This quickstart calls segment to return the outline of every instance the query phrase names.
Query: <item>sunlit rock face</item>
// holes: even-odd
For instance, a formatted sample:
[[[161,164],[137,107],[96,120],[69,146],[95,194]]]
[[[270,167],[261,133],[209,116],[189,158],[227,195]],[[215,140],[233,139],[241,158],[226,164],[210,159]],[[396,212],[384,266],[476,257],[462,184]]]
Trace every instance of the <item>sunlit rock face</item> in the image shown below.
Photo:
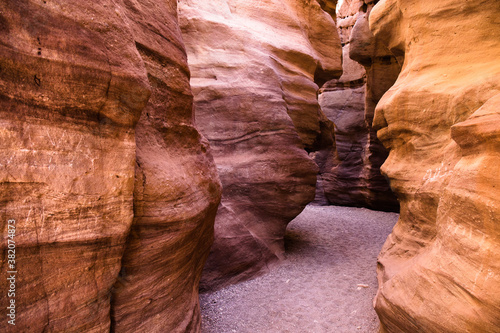
[[[204,143],[193,127],[187,64],[176,20],[176,1],[132,1],[101,1],[92,5],[79,1],[3,1],[0,5],[0,155],[0,178],[3,234],[0,290],[10,289],[4,273],[12,268],[7,266],[7,220],[15,220],[16,267],[16,326],[0,320],[0,332],[108,332],[197,331],[199,326],[197,298],[197,283],[212,237],[211,230],[220,192],[215,169]],[[10,298],[2,296],[0,304],[5,310]],[[118,278],[125,246],[125,257],[119,283],[115,284]]]
[[[255,1],[231,0],[203,1],[199,0],[182,0],[179,4],[179,15],[192,75],[191,82],[195,99],[197,125],[210,142],[223,187],[223,196],[215,224],[215,242],[204,272],[202,286],[206,289],[214,288],[250,277],[267,268],[268,264],[284,256],[283,238],[286,226],[314,197],[318,167],[309,157],[306,150],[315,150],[329,140],[332,145],[332,125],[321,112],[317,100],[318,84],[341,74],[341,52],[339,40],[332,17],[321,9],[317,1],[277,0]],[[326,1],[323,6],[334,6],[334,2]]]
[[[342,2],[338,9],[337,23],[343,48],[343,74],[341,78],[329,81],[320,89],[319,102],[323,111],[329,119],[335,123],[335,137],[338,159],[330,168],[320,168],[321,178],[327,201],[337,205],[362,206],[382,210],[396,211],[400,208],[396,199],[390,189],[388,182],[380,173],[380,167],[387,156],[387,152],[376,137],[376,132],[372,126],[375,105],[381,97],[394,82],[400,70],[400,65],[386,47],[373,38],[368,26],[369,14],[376,1],[355,0]]]
[[[379,287],[374,306],[380,318],[383,332],[498,332],[500,325],[500,161],[500,9],[497,1],[444,1],[418,0],[405,1],[380,1],[370,14],[370,26],[376,37],[384,41],[395,55],[405,57],[402,71],[394,85],[384,96],[377,106],[374,122],[381,140],[391,153],[381,169],[391,180],[391,185],[401,202],[401,217],[380,253],[378,271]]]
[[[118,274],[124,243],[133,218],[133,203],[135,148],[134,127],[151,93],[143,63],[137,53],[131,33],[114,7],[99,6],[90,11],[88,5],[77,1],[44,4],[40,1],[9,1],[0,3],[0,114],[2,125],[0,130],[2,226],[3,236],[7,235],[7,219],[16,219],[16,268],[19,273],[16,292],[17,320],[13,327],[4,320],[0,321],[1,331],[32,332],[52,331],[67,332],[101,332],[109,330],[110,290]],[[4,292],[7,288],[5,255],[2,259],[0,287]],[[2,295],[0,305],[5,310],[10,299]],[[8,243],[5,237],[0,245],[4,254]]]

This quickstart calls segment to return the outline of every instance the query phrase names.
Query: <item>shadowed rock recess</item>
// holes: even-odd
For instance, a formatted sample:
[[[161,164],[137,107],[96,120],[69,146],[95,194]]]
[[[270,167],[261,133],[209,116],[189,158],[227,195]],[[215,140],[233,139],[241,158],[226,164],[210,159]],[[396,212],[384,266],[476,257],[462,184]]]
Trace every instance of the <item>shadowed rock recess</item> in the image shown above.
[[[16,326],[11,326],[4,317],[0,322],[1,332],[199,332],[198,280],[213,237],[213,223],[220,196],[220,185],[207,143],[193,127],[191,94],[186,56],[177,22],[176,1],[102,1],[91,4],[79,1],[8,1],[0,2],[0,187],[3,240],[0,246],[2,253],[0,291],[7,292],[7,251],[7,220],[16,220]],[[10,299],[2,294],[0,305],[5,310]]]
[[[385,94],[377,106],[374,123],[378,131],[378,136],[391,153],[381,170],[391,179],[391,185],[401,202],[400,219],[385,244],[379,257],[378,277],[379,289],[375,301],[376,310],[380,318],[383,332],[500,332],[500,137],[500,6],[498,1],[415,0],[409,1],[383,0],[376,5],[370,14],[370,25],[376,37],[385,43],[396,56],[405,56],[402,71],[393,87]]]
[[[332,125],[321,112],[317,99],[318,83],[341,74],[341,48],[333,19],[315,0],[259,1],[237,0],[180,0],[179,14],[192,74],[191,83],[195,97],[197,125],[210,142],[223,187],[223,195],[215,223],[215,240],[202,279],[202,289],[213,289],[248,278],[266,269],[269,263],[284,258],[284,235],[287,224],[314,198],[317,167],[305,151],[333,144]]]
[[[322,153],[315,154],[315,160],[320,167],[320,176],[318,181],[321,183],[327,202],[337,205],[362,206],[380,210],[398,211],[399,205],[386,180],[380,172],[380,167],[387,157],[387,152],[376,136],[376,132],[372,125],[375,106],[384,93],[392,86],[401,68],[396,59],[383,44],[374,39],[368,27],[368,16],[376,1],[370,0],[349,0],[339,4],[337,22],[343,48],[343,76],[328,82],[320,89],[319,103],[326,116],[335,123],[335,141],[338,158],[331,164],[325,163]]]

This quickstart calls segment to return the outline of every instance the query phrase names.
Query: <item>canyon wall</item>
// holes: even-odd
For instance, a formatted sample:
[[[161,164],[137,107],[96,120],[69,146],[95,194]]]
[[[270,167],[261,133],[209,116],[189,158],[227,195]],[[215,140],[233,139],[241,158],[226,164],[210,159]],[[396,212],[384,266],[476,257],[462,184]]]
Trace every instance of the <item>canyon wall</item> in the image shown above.
[[[114,286],[112,305],[112,330],[118,332],[195,332],[200,330],[200,311],[198,301],[198,286],[203,267],[213,240],[213,224],[220,199],[220,185],[208,144],[193,125],[193,99],[189,82],[189,71],[186,54],[177,20],[176,1],[165,2],[153,1],[126,1],[124,7],[127,11],[126,21],[134,37],[137,50],[142,58],[151,88],[151,96],[136,126],[136,157],[134,199],[134,219],[127,242],[119,277]]]
[[[350,37],[362,0],[356,1],[343,1],[339,6],[337,14],[337,25],[342,47],[342,56],[343,73],[340,78],[328,81],[319,91],[318,100],[324,113],[335,125],[335,139],[337,159],[333,160],[328,159],[326,165],[320,154],[313,155],[320,168],[320,174],[317,181],[321,186],[326,203],[360,206],[365,202],[361,183],[357,180],[363,169],[363,153],[367,138],[367,130],[364,118],[364,106],[366,78],[364,67],[349,57]]]
[[[497,1],[415,0],[410,1],[381,0],[370,14],[370,26],[376,37],[387,45],[393,54],[404,59],[402,71],[393,87],[383,96],[376,109],[374,125],[378,130],[378,136],[391,153],[381,169],[391,180],[391,185],[401,202],[400,219],[385,244],[379,257],[378,272],[379,288],[375,301],[375,307],[381,321],[381,332],[499,332],[500,322],[500,171],[500,7]]]
[[[376,103],[395,81],[400,70],[400,66],[384,45],[374,39],[368,27],[368,16],[376,1],[370,0],[345,0],[338,9],[337,23],[343,48],[343,75],[338,79],[329,81],[320,89],[319,102],[327,118],[335,123],[335,139],[338,159],[330,165],[324,165],[320,159],[315,159],[320,166],[320,179],[326,199],[330,204],[353,206],[362,206],[380,210],[396,211],[400,208],[397,200],[391,191],[387,181],[380,173],[380,167],[387,156],[387,152],[376,137],[376,131],[372,128],[373,115]]]
[[[223,187],[223,195],[215,223],[215,241],[203,274],[202,289],[216,288],[248,278],[264,270],[274,261],[284,257],[284,233],[287,225],[314,197],[318,167],[306,153],[333,144],[332,123],[322,114],[317,101],[318,85],[342,73],[340,43],[332,17],[321,9],[320,4],[313,0],[262,1],[220,0],[207,2],[200,0],[181,0],[179,4],[180,21],[188,53],[189,64],[192,74],[191,83],[195,99],[197,125],[210,142]],[[322,1],[324,9],[334,8],[335,2]]]
[[[14,327],[4,319],[0,323],[0,330],[18,332],[104,332],[199,331],[198,282],[203,264],[212,240],[212,228],[221,188],[206,143],[193,127],[192,105],[186,56],[177,22],[175,1],[106,1],[91,5],[77,1],[5,1],[0,4],[0,94],[1,194],[2,258],[7,258],[8,240],[15,241],[15,263],[2,260],[0,289],[5,292],[13,285],[5,277],[6,271],[16,271],[15,295],[0,298],[0,306],[5,309],[14,299],[17,315]]]

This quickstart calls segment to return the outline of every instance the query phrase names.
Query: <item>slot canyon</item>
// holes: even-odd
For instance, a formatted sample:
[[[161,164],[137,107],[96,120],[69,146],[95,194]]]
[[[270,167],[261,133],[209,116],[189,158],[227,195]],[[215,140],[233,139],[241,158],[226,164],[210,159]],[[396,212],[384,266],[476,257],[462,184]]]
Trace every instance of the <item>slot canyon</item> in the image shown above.
[[[493,0],[103,0],[93,3],[70,0],[4,0],[0,2],[0,129],[1,265],[1,332],[101,332],[278,333],[282,332],[447,333],[500,333],[500,2]]]

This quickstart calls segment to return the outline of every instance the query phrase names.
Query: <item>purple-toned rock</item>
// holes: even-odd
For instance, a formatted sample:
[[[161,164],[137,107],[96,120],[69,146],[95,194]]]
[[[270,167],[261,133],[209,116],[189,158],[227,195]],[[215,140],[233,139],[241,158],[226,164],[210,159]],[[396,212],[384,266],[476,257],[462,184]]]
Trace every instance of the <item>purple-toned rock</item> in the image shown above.
[[[341,74],[340,45],[333,18],[314,0],[260,1],[226,0],[208,1],[196,0],[181,0],[179,9],[181,26],[186,44],[192,77],[191,82],[195,99],[197,125],[210,142],[223,187],[223,196],[215,224],[215,241],[203,275],[202,287],[206,289],[215,288],[251,277],[267,268],[274,261],[284,257],[284,233],[287,225],[314,197],[318,168],[304,148],[311,151],[324,144],[324,138],[332,140],[331,125],[322,114],[317,101],[317,82],[323,82]]]
[[[338,160],[331,165],[334,167],[321,167],[320,174],[326,198],[331,204],[353,206],[364,206],[374,209],[394,211],[399,210],[399,205],[386,180],[380,173],[380,166],[387,157],[387,153],[376,137],[376,132],[372,129],[373,114],[376,103],[395,80],[400,70],[400,66],[383,45],[373,38],[368,26],[368,16],[375,2],[358,0],[349,2],[344,1],[338,11],[337,23],[343,47],[343,74],[341,78],[327,82],[320,90],[319,100],[322,110],[329,119],[335,123],[335,137]],[[316,159],[320,166],[325,165]]]

